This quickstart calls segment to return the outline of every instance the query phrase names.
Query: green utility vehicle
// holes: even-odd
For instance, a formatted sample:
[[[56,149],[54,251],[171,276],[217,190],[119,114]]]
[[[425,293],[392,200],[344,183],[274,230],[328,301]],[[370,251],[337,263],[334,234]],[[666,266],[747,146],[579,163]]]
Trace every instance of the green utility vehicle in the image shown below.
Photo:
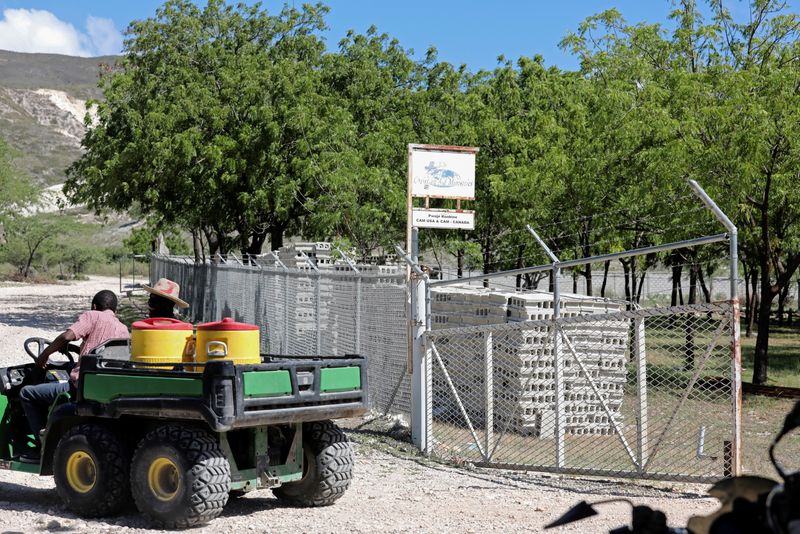
[[[57,491],[67,507],[84,518],[116,514],[133,499],[140,511],[165,528],[182,528],[201,524],[218,517],[230,496],[270,487],[277,498],[302,506],[325,506],[339,499],[351,484],[353,455],[349,441],[331,419],[359,416],[367,410],[366,360],[361,356],[323,357],[284,357],[263,355],[260,365],[236,365],[230,360],[164,366],[130,361],[127,341],[111,341],[82,357],[80,378],[75,390],[58,398],[51,408],[38,444],[30,432],[18,395],[25,385],[67,379],[78,348],[70,345],[66,360],[50,364],[45,371],[31,364],[0,368],[0,468],[54,476]],[[25,340],[25,351],[34,359],[49,342],[39,338]],[[39,464],[21,462],[20,454],[40,452]]]

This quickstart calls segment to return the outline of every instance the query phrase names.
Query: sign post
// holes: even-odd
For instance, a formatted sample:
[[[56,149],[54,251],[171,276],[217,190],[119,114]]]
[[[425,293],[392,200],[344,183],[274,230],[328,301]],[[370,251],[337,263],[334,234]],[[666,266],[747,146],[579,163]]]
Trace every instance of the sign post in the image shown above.
[[[429,228],[474,229],[474,211],[460,209],[461,200],[473,200],[475,196],[475,159],[479,148],[443,145],[431,145],[408,144],[407,232],[407,250],[411,249],[411,227]],[[456,210],[429,209],[429,200],[432,198],[457,200]],[[413,197],[425,198],[425,208],[413,208]]]
[[[430,419],[430,374],[431,370],[430,349],[425,338],[425,332],[430,326],[428,321],[430,292],[427,284],[428,276],[419,269],[418,228],[474,229],[474,211],[461,209],[461,201],[475,199],[475,156],[479,149],[474,147],[408,144],[407,229],[407,240],[406,247],[415,266],[414,275],[410,265],[406,268],[409,291],[408,353],[407,368],[412,377],[412,401],[411,412],[412,442],[426,453],[429,445]],[[456,200],[456,209],[430,209],[430,198]],[[424,208],[413,208],[413,197],[425,198]]]

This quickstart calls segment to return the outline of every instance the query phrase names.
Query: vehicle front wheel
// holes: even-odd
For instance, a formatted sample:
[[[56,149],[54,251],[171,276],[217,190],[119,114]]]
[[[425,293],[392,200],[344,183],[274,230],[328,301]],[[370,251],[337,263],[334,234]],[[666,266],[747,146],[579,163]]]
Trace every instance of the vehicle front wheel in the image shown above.
[[[151,432],[141,441],[134,455],[131,465],[131,489],[138,509],[161,526],[168,528],[184,528],[203,524],[217,517],[227,502],[230,489],[231,474],[229,462],[214,438],[203,430],[179,425],[165,425]]]
[[[275,496],[280,499],[301,506],[326,506],[332,504],[342,496],[349,487],[352,479],[353,457],[352,447],[343,431],[331,421],[320,421],[305,424],[303,430],[304,466],[303,476],[301,480],[284,484],[272,490]]]
[[[119,512],[130,500],[129,476],[128,469],[130,464],[128,451],[116,434],[103,426],[91,424],[83,424],[72,428],[62,436],[55,451],[54,462],[54,476],[57,492],[68,508],[83,517],[101,517]]]

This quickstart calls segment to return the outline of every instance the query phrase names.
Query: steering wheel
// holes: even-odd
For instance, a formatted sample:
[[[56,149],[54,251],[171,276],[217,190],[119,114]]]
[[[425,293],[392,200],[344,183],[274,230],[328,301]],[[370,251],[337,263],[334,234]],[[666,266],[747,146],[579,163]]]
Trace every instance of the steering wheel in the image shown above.
[[[27,354],[36,362],[38,361],[38,357],[47,346],[51,344],[51,341],[40,337],[33,337],[25,340],[24,343],[24,348]],[[68,358],[70,363],[74,365],[76,361],[72,353],[79,354],[80,350],[79,346],[71,343],[66,345],[66,347],[59,352],[63,354]],[[30,345],[36,342],[37,348],[35,354],[31,349]]]

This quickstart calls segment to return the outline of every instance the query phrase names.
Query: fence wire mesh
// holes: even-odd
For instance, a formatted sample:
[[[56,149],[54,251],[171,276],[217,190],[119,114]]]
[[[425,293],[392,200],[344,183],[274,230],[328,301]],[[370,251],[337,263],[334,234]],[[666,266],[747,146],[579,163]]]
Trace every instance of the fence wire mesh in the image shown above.
[[[627,310],[624,304],[601,299],[562,298],[560,318],[554,321],[552,294],[526,292],[509,298],[489,290],[449,290],[434,291],[433,304],[434,331],[428,337],[432,363],[431,395],[432,403],[431,453],[449,460],[505,467],[629,477],[680,480],[714,480],[729,472],[732,434],[732,388],[730,342],[733,311],[730,303]],[[452,326],[454,317],[465,317],[457,308],[470,308],[482,326]]]
[[[150,265],[152,282],[165,276],[181,285],[181,296],[189,303],[188,318],[195,322],[219,320],[226,317],[260,326],[262,353],[276,355],[331,355],[360,354],[367,357],[370,401],[373,409],[385,413],[410,415],[410,384],[406,369],[407,354],[406,289],[404,273],[337,271],[226,264],[197,264],[188,258],[153,256]]]

